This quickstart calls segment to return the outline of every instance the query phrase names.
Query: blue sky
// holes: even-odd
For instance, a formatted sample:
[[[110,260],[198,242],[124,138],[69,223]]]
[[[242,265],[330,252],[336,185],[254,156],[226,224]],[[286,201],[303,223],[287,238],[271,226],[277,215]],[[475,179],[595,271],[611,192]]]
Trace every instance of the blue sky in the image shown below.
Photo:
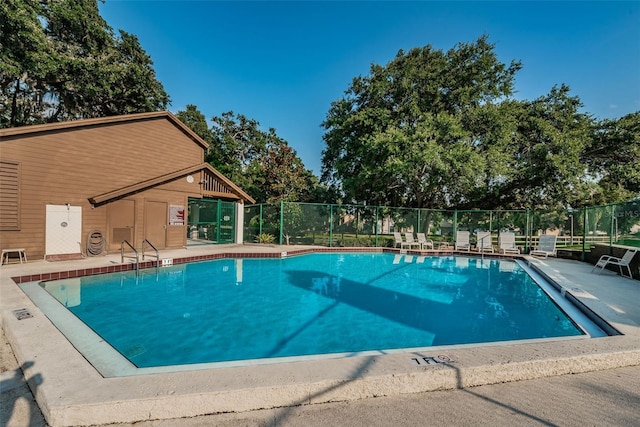
[[[115,31],[122,29],[137,36],[154,63],[156,73],[172,100],[169,110],[175,113],[194,103],[208,119],[230,110],[258,121],[263,131],[272,128],[295,149],[308,169],[320,174],[323,130],[320,126],[332,102],[340,98],[355,76],[367,75],[371,64],[388,64],[399,50],[428,45],[447,51],[460,42],[470,42],[487,33],[501,61],[521,60],[523,67],[515,79],[516,98],[531,100],[547,94],[554,85],[567,84],[584,104],[583,111],[599,118],[618,118],[640,109],[640,1],[578,2],[524,2],[492,1],[405,2],[325,1],[260,2],[107,0],[99,6],[102,16]]]

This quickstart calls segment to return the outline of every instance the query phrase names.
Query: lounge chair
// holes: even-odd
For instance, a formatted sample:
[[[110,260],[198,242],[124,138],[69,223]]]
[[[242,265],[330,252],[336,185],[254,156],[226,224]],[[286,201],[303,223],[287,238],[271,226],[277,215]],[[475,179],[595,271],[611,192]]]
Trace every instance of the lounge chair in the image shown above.
[[[404,245],[408,246],[410,249],[412,246],[421,247],[421,243],[415,240],[414,237],[413,233],[410,233],[406,232],[405,235],[405,241]]]
[[[491,232],[477,232],[476,236],[477,238],[476,250],[479,252],[486,252],[493,253],[494,251],[492,241]]]
[[[633,250],[629,249],[631,250],[627,250],[622,258],[606,255],[602,255],[592,270],[592,273],[597,267],[601,267],[599,273],[608,265],[617,265],[620,271],[620,275],[625,276],[623,277],[633,278],[630,266],[630,263],[638,250]],[[628,276],[623,273],[623,267],[627,268],[629,274]]]
[[[538,247],[534,250],[530,252],[530,255],[535,256],[539,256],[545,258],[556,255],[556,245],[557,235],[540,235],[538,242]]]
[[[457,231],[456,236],[455,250],[464,250],[469,251],[470,249],[470,242],[469,237],[470,235],[469,231]]]
[[[427,239],[424,233],[417,233],[418,244],[419,242],[421,250],[427,248],[435,249],[434,248],[434,244],[433,240]]]
[[[419,246],[418,242],[414,241],[413,236],[411,233],[405,233],[405,238],[409,238],[412,240],[410,241],[404,240],[401,233],[399,232],[394,232],[393,235],[394,235],[395,243],[394,247],[400,246],[400,249],[411,248],[411,246]],[[409,236],[411,237],[406,237]]]
[[[393,232],[393,235],[395,240],[394,247],[400,246],[401,249],[403,246],[404,240],[403,242],[402,236],[400,232]]]
[[[499,235],[499,252],[505,254],[520,254],[520,249],[516,246],[515,241],[515,233],[511,232],[501,232]]]

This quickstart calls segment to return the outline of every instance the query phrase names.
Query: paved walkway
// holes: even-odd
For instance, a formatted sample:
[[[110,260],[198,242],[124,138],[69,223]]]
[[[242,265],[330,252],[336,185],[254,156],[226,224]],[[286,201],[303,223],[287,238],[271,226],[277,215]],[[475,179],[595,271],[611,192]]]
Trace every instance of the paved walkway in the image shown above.
[[[338,425],[361,426],[468,425],[489,425],[640,426],[640,363],[635,365],[583,373],[449,390],[407,394],[331,403],[316,404],[229,414],[221,414],[188,418],[113,424],[126,427],[209,426],[314,426]],[[578,296],[580,300],[632,339],[640,335],[640,282],[619,277],[609,272],[598,275],[591,274],[591,266],[578,262],[552,259],[541,263],[543,271]],[[0,426],[15,427],[47,425],[23,377],[21,370],[3,331],[0,337],[0,379],[2,403],[0,414]],[[7,273],[38,271],[48,268],[61,268],[59,263],[42,263],[37,261],[20,267],[4,266],[0,272],[4,286]],[[634,340],[624,351],[640,351]],[[28,378],[33,387],[40,380],[33,375]]]

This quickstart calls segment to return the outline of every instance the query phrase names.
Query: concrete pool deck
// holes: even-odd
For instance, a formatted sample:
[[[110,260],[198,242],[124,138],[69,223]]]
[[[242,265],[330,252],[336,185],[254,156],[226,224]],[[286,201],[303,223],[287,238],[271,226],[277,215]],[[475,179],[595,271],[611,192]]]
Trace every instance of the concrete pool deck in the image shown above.
[[[610,271],[592,275],[590,264],[554,259],[530,261],[572,295],[625,335],[593,339],[586,338],[537,342],[441,348],[417,352],[291,362],[276,364],[210,369],[129,377],[102,378],[10,278],[14,277],[76,269],[100,268],[120,263],[120,254],[61,262],[30,261],[26,264],[13,264],[0,267],[0,310],[3,331],[46,420],[51,426],[70,426],[181,418],[202,415],[355,400],[379,396],[399,396],[437,390],[451,390],[498,383],[545,378],[572,373],[590,372],[640,365],[640,281],[621,278]],[[300,250],[301,247],[235,245],[216,247],[203,247],[161,252],[162,258],[182,258],[217,252],[235,253],[260,252],[278,254],[284,251]],[[24,308],[33,316],[19,320],[14,312]]]

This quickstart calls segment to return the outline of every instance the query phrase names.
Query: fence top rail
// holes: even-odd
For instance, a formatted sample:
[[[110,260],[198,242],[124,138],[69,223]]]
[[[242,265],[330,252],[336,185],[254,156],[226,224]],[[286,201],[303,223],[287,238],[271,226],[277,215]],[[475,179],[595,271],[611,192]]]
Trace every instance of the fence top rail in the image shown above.
[[[569,213],[589,209],[609,208],[613,206],[619,206],[640,203],[640,198],[626,201],[606,204],[602,205],[586,206],[575,208],[560,209],[556,211],[552,210],[532,209],[442,209],[422,208],[399,206],[371,205],[361,204],[325,203],[307,202],[288,202],[258,203],[244,206],[247,208],[262,206],[279,206],[282,204],[292,204],[316,206],[327,206],[363,209],[382,209],[399,210],[422,211],[461,213],[480,213],[484,212],[503,213],[523,213],[540,214],[565,211]]]
[[[532,210],[511,210],[507,209],[493,210],[483,210],[479,209],[465,210],[443,209],[423,208],[377,205],[365,205],[351,204],[329,203],[297,202],[282,202],[283,205],[289,204],[317,206],[345,208],[368,209],[402,210],[413,211],[424,211],[435,212],[452,213],[456,212],[461,213],[468,213],[497,212],[499,213],[504,212],[522,213],[533,212]],[[261,203],[246,205],[243,207],[250,208],[262,206],[271,206],[278,207],[282,203],[279,202],[275,203]]]

